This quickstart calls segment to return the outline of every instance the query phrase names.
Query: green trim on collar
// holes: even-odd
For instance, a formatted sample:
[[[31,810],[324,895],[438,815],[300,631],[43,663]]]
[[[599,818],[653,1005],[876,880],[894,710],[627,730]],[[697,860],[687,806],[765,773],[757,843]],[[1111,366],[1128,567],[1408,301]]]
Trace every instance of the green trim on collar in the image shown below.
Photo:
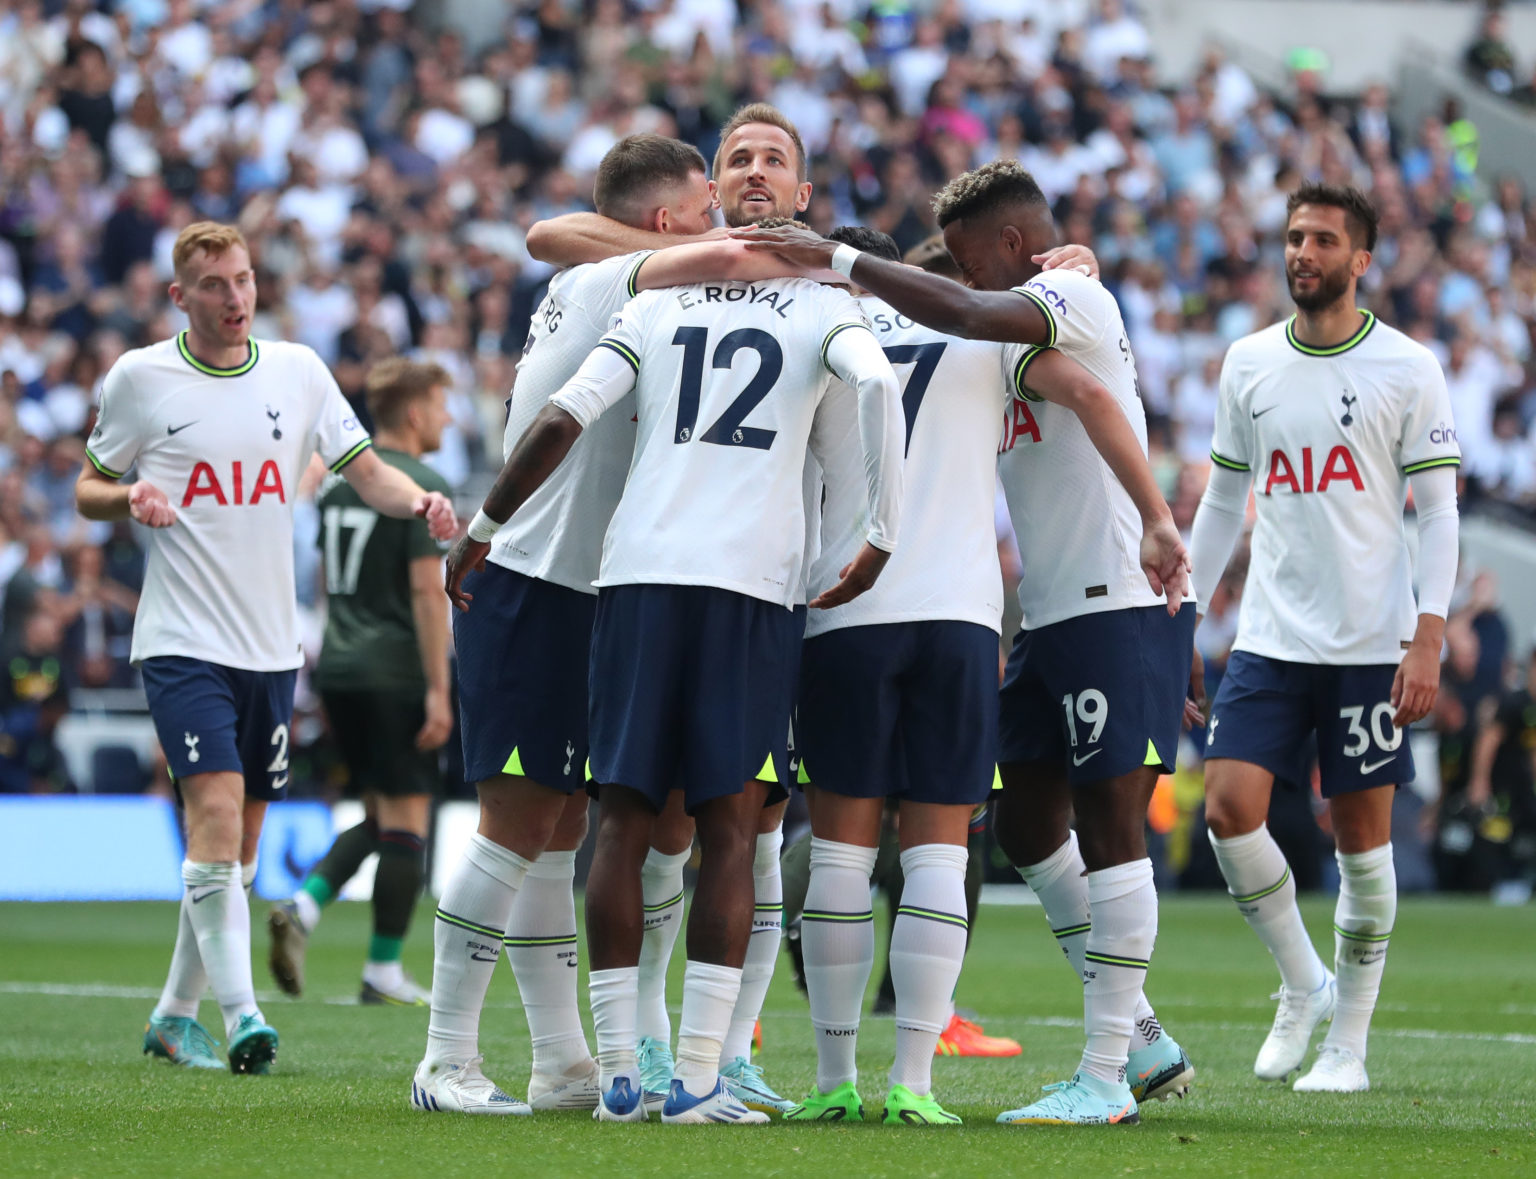
[[[1373,329],[1377,321],[1373,313],[1367,310],[1362,312],[1365,318],[1364,323],[1356,333],[1342,343],[1325,348],[1315,348],[1299,341],[1294,333],[1296,319],[1294,315],[1286,322],[1285,335],[1288,343],[1299,352],[1312,357],[1333,357],[1348,351],[1360,344]]]
[[[176,338],[177,349],[183,360],[200,373],[208,376],[224,378],[241,376],[253,369],[259,359],[259,348],[254,338],[248,339],[248,356],[245,362],[232,368],[219,368],[205,364],[193,355],[187,343],[187,331],[181,331]]]

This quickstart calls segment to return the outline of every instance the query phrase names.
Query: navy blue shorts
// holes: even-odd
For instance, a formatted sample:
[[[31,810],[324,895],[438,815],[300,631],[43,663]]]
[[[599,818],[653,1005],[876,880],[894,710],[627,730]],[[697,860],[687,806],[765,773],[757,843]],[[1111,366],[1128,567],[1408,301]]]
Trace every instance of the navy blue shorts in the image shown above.
[[[986,800],[992,788],[997,750],[998,641],[996,632],[974,623],[936,620],[844,627],[805,641],[796,728],[807,774],[818,788],[849,797],[891,797],[926,803],[975,806]]]
[[[757,780],[771,784],[765,805],[773,805],[787,798],[790,788],[796,783],[801,762],[796,739],[796,699],[798,695],[804,632],[808,607],[802,603],[793,608],[795,641],[793,655],[787,667],[784,681],[780,686],[780,698],[775,706],[786,719],[782,735],[775,740],[768,758],[755,776]]]
[[[503,774],[521,776],[548,787],[572,793],[585,786],[588,751],[588,670],[597,597],[488,563],[483,571],[469,571],[462,586],[473,598],[468,611],[455,611],[453,618],[465,778],[478,783]]]
[[[275,802],[285,796],[289,780],[289,745],[297,670],[266,672],[238,669],[183,656],[154,656],[139,664],[153,722],[173,777],[178,780],[201,773],[234,772],[244,775],[246,798]]]
[[[1306,782],[1309,774],[1300,752],[1315,731],[1322,793],[1326,797],[1384,785],[1400,785],[1412,780],[1416,771],[1405,732],[1393,726],[1390,694],[1398,665],[1319,665],[1283,661],[1239,650],[1231,655],[1212,708],[1205,753],[1207,759],[1228,758],[1258,765],[1288,782]]]
[[[1161,605],[1086,614],[1033,630],[1020,631],[1010,655],[999,699],[999,761],[1006,764],[1040,761],[1065,762],[1073,785],[1114,779],[1145,765],[1172,773],[1182,728],[1183,707],[1188,691],[1196,608],[1187,602],[1174,618]]]
[[[788,691],[798,654],[804,620],[785,607],[715,587],[667,585],[619,585],[599,590],[590,669],[592,778],[598,783],[623,785],[643,794],[659,811],[672,788],[682,789],[689,813],[706,801],[740,792],[744,783],[758,776],[789,738]]]

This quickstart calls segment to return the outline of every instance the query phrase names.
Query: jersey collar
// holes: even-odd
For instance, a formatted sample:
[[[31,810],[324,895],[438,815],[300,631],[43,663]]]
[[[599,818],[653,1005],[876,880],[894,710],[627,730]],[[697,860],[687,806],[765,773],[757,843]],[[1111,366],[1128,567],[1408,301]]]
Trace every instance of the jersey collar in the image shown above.
[[[177,350],[182,358],[193,368],[204,375],[223,378],[240,376],[254,368],[259,358],[259,349],[255,338],[248,339],[248,357],[242,364],[229,368],[220,368],[208,365],[194,356],[187,343],[187,333],[184,329],[176,338]]]
[[[1285,334],[1288,343],[1299,352],[1312,357],[1330,357],[1339,355],[1352,349],[1361,343],[1372,330],[1376,323],[1376,318],[1372,312],[1366,309],[1363,313],[1365,318],[1363,324],[1355,334],[1343,342],[1326,348],[1316,348],[1302,343],[1296,336],[1294,330],[1297,317],[1293,315],[1286,325]]]

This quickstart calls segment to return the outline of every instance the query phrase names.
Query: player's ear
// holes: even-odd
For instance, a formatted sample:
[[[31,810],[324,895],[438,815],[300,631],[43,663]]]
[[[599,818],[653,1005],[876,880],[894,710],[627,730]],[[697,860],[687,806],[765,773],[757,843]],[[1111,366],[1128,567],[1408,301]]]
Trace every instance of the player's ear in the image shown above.
[[[1024,242],[1023,235],[1017,227],[1011,224],[1006,224],[999,230],[999,245],[1011,255],[1017,256],[1024,248]]]
[[[812,184],[809,182],[804,182],[799,185],[796,192],[795,205],[796,210],[800,212],[804,212],[808,206],[812,191]]]
[[[657,209],[653,217],[652,229],[656,232],[666,234],[671,232],[671,221],[669,209],[664,205]]]
[[[1363,249],[1358,249],[1353,252],[1351,264],[1351,273],[1354,278],[1358,279],[1364,275],[1370,266],[1372,255],[1370,251]]]
[[[178,281],[173,281],[168,288],[168,295],[173,304],[179,309],[184,310],[183,291]]]

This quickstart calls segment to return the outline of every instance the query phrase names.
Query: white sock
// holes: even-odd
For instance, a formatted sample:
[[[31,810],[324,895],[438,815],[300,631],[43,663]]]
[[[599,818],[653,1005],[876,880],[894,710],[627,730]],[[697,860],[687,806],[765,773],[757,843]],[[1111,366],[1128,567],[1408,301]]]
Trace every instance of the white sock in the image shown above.
[[[191,923],[191,905],[185,891],[180,908],[177,934],[170,969],[160,999],[153,1012],[154,1017],[179,1017],[196,1019],[201,1000],[208,987],[207,975],[203,967],[196,934]]]
[[[362,981],[380,990],[398,990],[404,986],[405,976],[402,963],[398,959],[386,962],[365,962],[362,971]]]
[[[1326,968],[1309,938],[1296,903],[1296,887],[1286,859],[1264,824],[1255,831],[1228,839],[1219,839],[1212,833],[1208,836],[1229,890],[1245,920],[1275,958],[1285,988],[1309,994],[1324,984]]]
[[[666,1001],[666,980],[672,952],[683,925],[684,907],[684,869],[692,850],[670,855],[651,848],[641,872],[644,930],[639,968],[637,1033],[641,1037],[650,1037],[671,1048],[671,1023]]]
[[[1159,914],[1151,860],[1145,858],[1088,874],[1087,880],[1092,923],[1085,948],[1084,995],[1086,1042],[1079,1070],[1104,1081],[1123,1081],[1139,996],[1156,937]]]
[[[722,1048],[740,992],[742,971],[734,967],[691,961],[686,964],[674,1078],[681,1081],[685,1090],[694,1097],[708,1096],[718,1082]]]
[[[817,1051],[817,1089],[825,1095],[846,1082],[857,1081],[856,1055],[857,1037],[863,1000],[874,958],[874,936],[870,881],[879,850],[811,837],[809,882],[802,919],[802,952]]]
[[[245,895],[239,862],[200,863],[187,860],[181,865],[185,889],[183,903],[189,910],[190,925],[196,937],[200,958],[224,1018],[226,1035],[231,1034],[242,1015],[261,1015],[255,1000],[251,969],[249,906]]]
[[[762,1010],[772,979],[782,939],[783,893],[780,860],[782,828],[757,837],[753,869],[755,907],[752,933],[743,964],[739,996],[722,1052],[722,1059],[728,1063],[738,1057],[751,1060],[753,1031]]]
[[[1340,890],[1336,907],[1335,928],[1337,1009],[1324,1043],[1349,1050],[1364,1061],[1370,1022],[1376,1003],[1396,911],[1397,895],[1393,851],[1390,843],[1359,854],[1335,853],[1340,871]]]
[[[1081,983],[1086,945],[1091,924],[1086,870],[1075,831],[1070,831],[1066,842],[1044,861],[1017,869],[1040,901],[1053,934],[1075,978]],[[1153,1010],[1143,993],[1138,996],[1131,1050],[1146,1046],[1163,1033]]]
[[[561,1073],[590,1059],[577,1002],[578,952],[573,887],[575,851],[545,851],[530,867],[512,907],[504,939],[507,959],[517,982],[530,1032],[534,1072]]]
[[[291,899],[295,906],[300,923],[305,933],[312,933],[321,918],[322,911],[315,898],[302,888],[295,893]]]
[[[617,1077],[628,1077],[633,1092],[640,1093],[640,1081],[635,1049],[637,1040],[636,1030],[638,967],[621,967],[589,972],[589,1001],[592,1015],[601,1086],[605,1093]]]
[[[426,1058],[429,1063],[463,1063],[478,1055],[478,1025],[486,994],[497,961],[515,897],[530,867],[526,860],[476,832],[441,895],[434,925],[434,963]]]
[[[899,857],[905,882],[890,942],[889,958],[896,999],[896,1050],[890,1077],[891,1085],[903,1085],[921,1097],[931,1091],[931,1067],[937,1042],[950,1016],[950,1001],[958,979],[966,950],[967,912],[964,887],[968,855],[965,845],[929,844],[904,850]]]

